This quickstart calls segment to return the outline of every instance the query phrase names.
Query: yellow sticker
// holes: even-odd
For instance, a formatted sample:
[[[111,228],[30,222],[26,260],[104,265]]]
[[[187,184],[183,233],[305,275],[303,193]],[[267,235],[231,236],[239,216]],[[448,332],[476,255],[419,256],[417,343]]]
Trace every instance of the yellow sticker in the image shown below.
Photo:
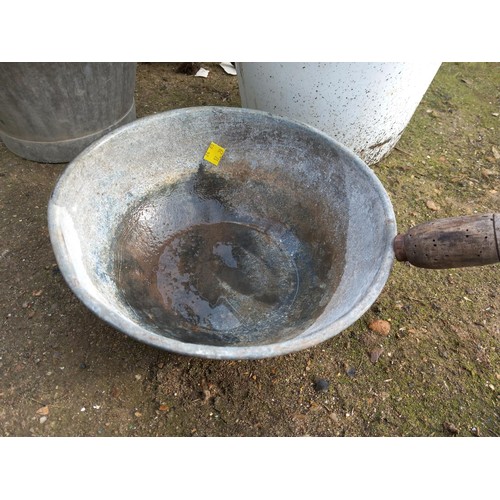
[[[216,166],[218,165],[225,151],[225,149],[213,142],[211,142],[211,143],[207,150],[205,154],[204,159]]]

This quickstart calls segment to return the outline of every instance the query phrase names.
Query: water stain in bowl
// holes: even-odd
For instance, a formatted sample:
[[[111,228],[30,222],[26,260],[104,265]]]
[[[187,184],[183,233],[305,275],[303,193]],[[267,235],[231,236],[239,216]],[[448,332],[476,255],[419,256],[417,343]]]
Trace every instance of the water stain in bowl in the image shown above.
[[[132,317],[162,335],[186,342],[213,345],[256,345],[283,341],[300,333],[318,317],[333,293],[341,277],[343,266],[343,242],[327,233],[330,227],[325,224],[312,230],[311,223],[318,210],[317,200],[309,206],[303,200],[298,204],[295,191],[254,179],[208,172],[201,166],[197,171],[185,179],[149,195],[134,205],[124,217],[116,233],[113,266],[117,288]],[[326,217],[325,207],[320,207],[322,217]]]

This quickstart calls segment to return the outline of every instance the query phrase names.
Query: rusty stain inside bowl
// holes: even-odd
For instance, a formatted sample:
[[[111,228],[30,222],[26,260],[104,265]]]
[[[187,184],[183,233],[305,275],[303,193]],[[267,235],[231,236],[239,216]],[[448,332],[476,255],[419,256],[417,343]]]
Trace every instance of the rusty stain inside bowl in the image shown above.
[[[236,165],[219,172],[209,169],[202,163],[197,170],[182,180],[153,192],[130,207],[116,231],[113,255],[113,274],[122,300],[133,316],[158,334],[186,342],[218,346],[271,344],[295,337],[315,321],[331,298],[340,280],[345,263],[345,217],[335,217],[326,203],[322,203],[288,178],[271,176],[260,178],[245,165]]]

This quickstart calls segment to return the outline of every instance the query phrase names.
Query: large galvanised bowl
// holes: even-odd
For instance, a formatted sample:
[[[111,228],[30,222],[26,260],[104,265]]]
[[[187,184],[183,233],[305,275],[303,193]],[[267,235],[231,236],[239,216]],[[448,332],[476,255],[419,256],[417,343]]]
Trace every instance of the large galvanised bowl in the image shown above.
[[[115,130],[90,146],[69,164],[55,187],[48,209],[50,237],[60,270],[72,290],[91,311],[120,331],[146,344],[181,354],[220,359],[262,358],[286,354],[316,345],[343,331],[365,313],[385,286],[394,258],[395,217],[389,198],[376,176],[357,156],[336,141],[310,126],[263,112],[229,107],[202,107],[175,110],[143,118]]]

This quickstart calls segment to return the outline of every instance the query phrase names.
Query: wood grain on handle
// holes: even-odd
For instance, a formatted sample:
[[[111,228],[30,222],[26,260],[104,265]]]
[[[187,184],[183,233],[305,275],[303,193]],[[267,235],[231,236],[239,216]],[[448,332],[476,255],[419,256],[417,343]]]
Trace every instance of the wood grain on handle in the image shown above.
[[[405,235],[397,235],[394,241],[394,249],[397,261],[407,261],[418,267],[439,269],[487,265],[500,262],[500,213],[456,217],[436,220],[418,225],[412,228]]]

